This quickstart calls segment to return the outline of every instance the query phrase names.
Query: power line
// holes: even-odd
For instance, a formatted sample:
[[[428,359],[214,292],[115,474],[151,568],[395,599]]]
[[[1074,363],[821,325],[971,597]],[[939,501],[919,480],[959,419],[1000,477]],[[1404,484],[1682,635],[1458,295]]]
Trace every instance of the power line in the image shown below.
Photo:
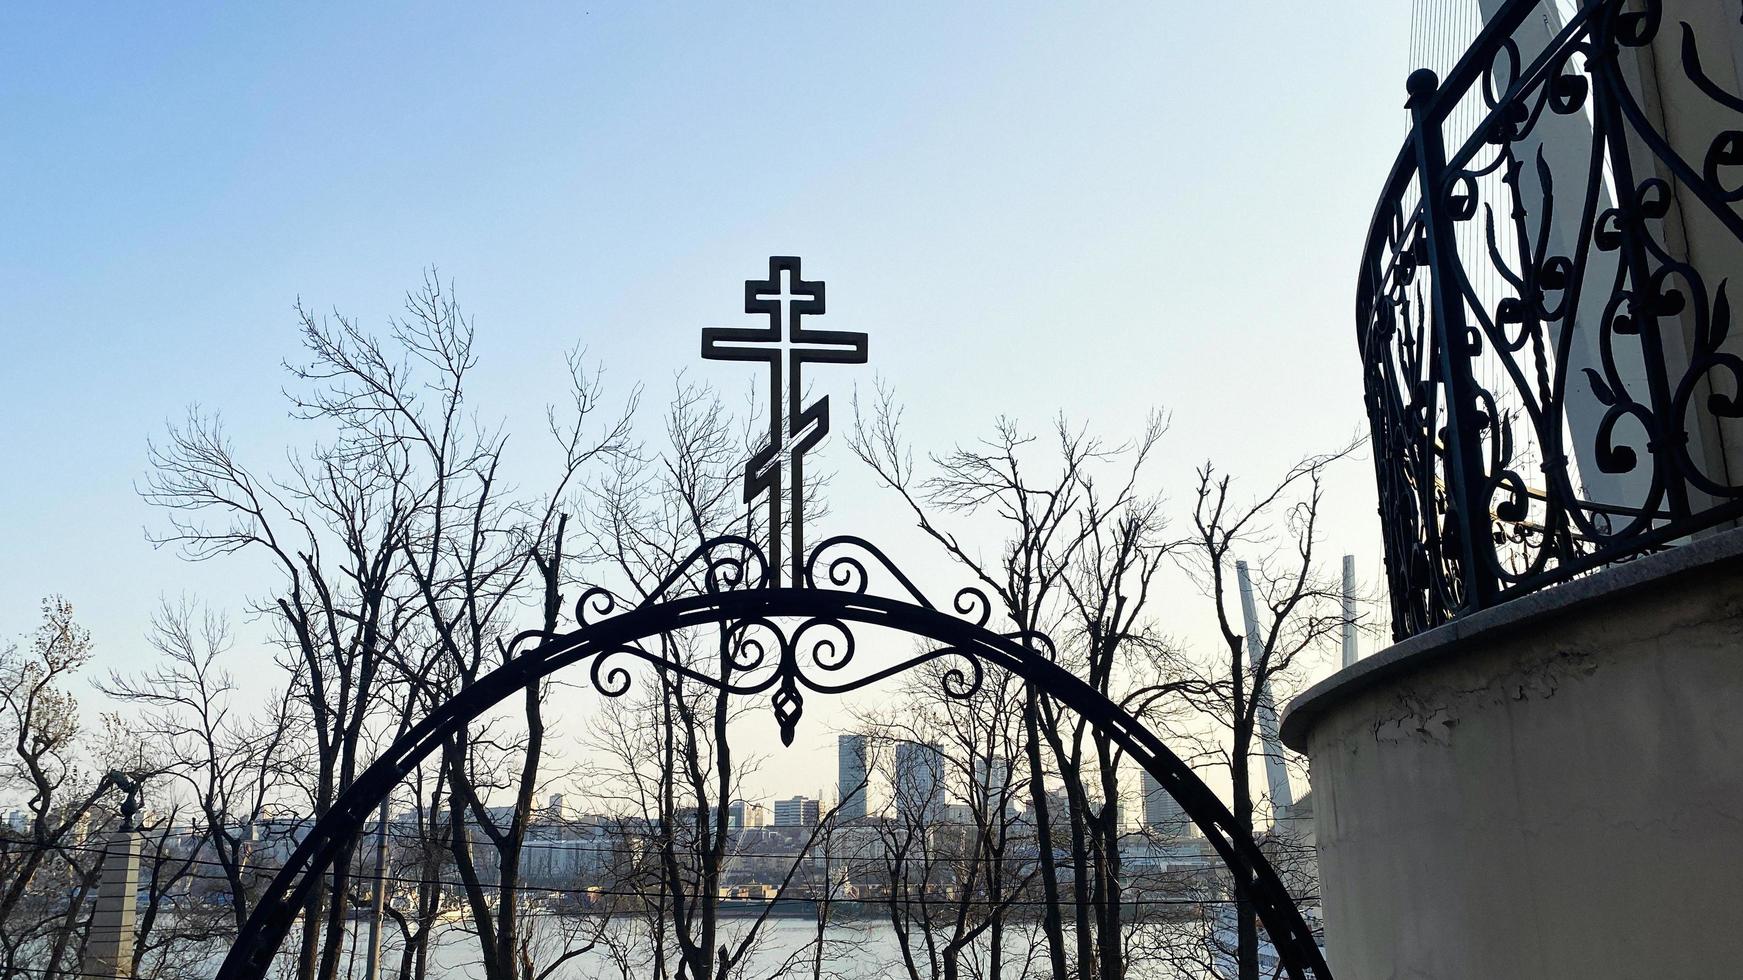
[[[799,851],[794,852],[739,851],[728,849],[723,858],[815,860],[830,858],[853,859],[857,853]],[[520,851],[545,851],[572,854],[621,854],[624,846],[574,845],[534,842],[521,845]],[[445,839],[395,831],[390,829],[386,835],[391,840],[431,845],[444,851],[451,846]],[[967,859],[978,863],[999,862],[1011,864],[1026,863],[1036,859],[1027,856],[1001,854]],[[151,841],[188,839],[211,840],[210,836],[199,830],[151,837]],[[239,841],[265,848],[288,843],[293,848],[299,841],[288,836],[254,841]],[[927,829],[978,829],[972,824],[926,824]],[[55,850],[93,850],[72,845],[52,845],[40,849]],[[371,844],[360,835],[358,839],[359,849]],[[1138,856],[1133,852],[1122,850],[1122,858]],[[485,847],[494,848],[494,844],[484,839]],[[180,857],[166,857],[165,860],[185,860]],[[0,841],[0,853],[8,849]],[[33,842],[18,842],[34,848]],[[222,866],[224,862],[208,862]],[[755,831],[768,828],[748,828]]]
[[[611,889],[600,887],[564,887],[527,884],[516,884],[513,890],[522,892],[650,899],[668,897],[671,892],[634,889]],[[350,873],[346,878],[358,882],[377,882],[459,889],[468,887],[465,881],[440,878],[416,878],[390,874]],[[772,904],[786,902],[860,902],[877,905],[888,901],[887,897],[867,899],[849,899],[827,892],[821,896],[810,894],[771,896],[727,896],[730,900],[740,902],[760,902]],[[1237,904],[1235,899],[1160,898],[1134,898],[1120,901],[1123,906],[1146,905],[1178,906],[1227,905]],[[1041,899],[1002,899],[971,899],[968,905],[1007,906],[1037,906],[1051,904]],[[180,876],[179,880],[228,882],[227,876],[192,873]],[[222,866],[222,862],[191,858],[177,859],[179,863],[202,866]],[[476,884],[482,889],[506,890],[502,883],[479,880]],[[71,846],[64,849],[104,853],[107,849]],[[933,904],[958,905],[962,900],[935,900]],[[1307,902],[1318,901],[1318,896],[1300,896],[1297,900]],[[265,869],[250,869],[264,874]]]

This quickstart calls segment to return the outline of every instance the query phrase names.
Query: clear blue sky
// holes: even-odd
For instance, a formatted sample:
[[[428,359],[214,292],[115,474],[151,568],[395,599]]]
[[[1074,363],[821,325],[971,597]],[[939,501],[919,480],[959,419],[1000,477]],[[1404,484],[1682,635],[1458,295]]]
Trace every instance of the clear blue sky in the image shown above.
[[[584,342],[619,391],[638,380],[660,390],[680,367],[735,386],[743,370],[694,362],[700,326],[738,322],[739,284],[775,253],[796,253],[829,284],[830,325],[871,332],[873,369],[905,399],[921,449],[974,437],[999,412],[1043,424],[1058,409],[1112,431],[1132,432],[1152,405],[1175,413],[1161,477],[1181,503],[1191,467],[1208,455],[1257,481],[1306,451],[1333,446],[1363,426],[1351,315],[1358,246],[1402,129],[1408,10],[1403,3],[1266,3],[1207,4],[326,5],[10,4],[0,16],[0,523],[0,634],[28,631],[41,594],[66,593],[97,633],[105,667],[138,662],[145,618],[159,596],[189,590],[232,610],[266,587],[231,568],[194,568],[145,544],[142,528],[157,518],[135,498],[148,438],[192,402],[223,410],[248,456],[270,467],[300,435],[283,415],[280,361],[296,353],[290,306],[297,298],[380,325],[430,263],[454,278],[482,336],[479,405],[489,414],[536,425],[570,344]],[[1339,472],[1327,549],[1356,551],[1369,577],[1378,566],[1370,467],[1359,460]],[[846,516],[874,515],[878,505],[836,445]],[[848,374],[817,380],[846,394]]]

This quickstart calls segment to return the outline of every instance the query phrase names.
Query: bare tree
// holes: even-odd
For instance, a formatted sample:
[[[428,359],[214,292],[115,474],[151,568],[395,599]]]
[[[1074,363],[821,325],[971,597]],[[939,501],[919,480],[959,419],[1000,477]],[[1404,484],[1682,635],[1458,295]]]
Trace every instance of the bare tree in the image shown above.
[[[1017,813],[1017,801],[1026,795],[1023,766],[1025,686],[1010,675],[988,676],[971,700],[948,695],[947,665],[936,661],[919,668],[887,710],[862,717],[861,724],[871,740],[908,749],[883,753],[878,761],[893,789],[890,811],[871,824],[879,834],[876,871],[884,912],[895,935],[900,961],[893,965],[913,980],[938,978],[1027,976],[1028,964],[1006,965],[1007,933],[1014,928],[1013,911],[1030,906],[1039,840],[1028,833]],[[962,803],[946,808],[947,787],[955,787]]]
[[[1154,714],[1164,695],[1176,688],[1174,651],[1149,619],[1156,577],[1171,547],[1163,537],[1166,526],[1159,499],[1143,495],[1137,484],[1164,428],[1163,418],[1153,415],[1110,492],[1102,490],[1091,467],[1077,472],[1082,501],[1076,516],[1083,534],[1065,581],[1068,600],[1059,657],[1095,690],[1140,719]],[[1081,714],[1061,712],[1052,699],[1042,698],[1042,731],[1053,751],[1067,796],[1080,972],[1114,980],[1125,976],[1120,813],[1125,756],[1106,733]]]
[[[319,385],[296,402],[303,413],[336,421],[353,452],[403,458],[395,477],[412,503],[398,531],[407,596],[403,605],[416,633],[395,647],[410,686],[440,685],[424,699],[461,692],[504,658],[530,604],[547,632],[558,626],[566,519],[560,506],[586,464],[622,451],[635,401],[596,429],[592,423],[602,404],[601,377],[585,371],[578,354],[571,355],[570,405],[547,412],[547,425],[559,456],[549,491],[530,499],[517,497],[503,478],[507,437],[500,429],[486,429],[466,407],[467,380],[476,363],[474,328],[449,289],[432,275],[407,300],[407,316],[393,321],[389,341],[379,340],[343,318],[334,323],[303,315],[305,342],[316,359],[296,374]],[[526,689],[515,734],[505,737],[467,727],[446,744],[443,755],[450,825],[446,837],[466,895],[488,978],[537,977],[541,968],[531,960],[530,935],[520,920],[522,850],[537,791],[547,778],[545,684]],[[506,815],[488,804],[493,792],[508,793],[513,802]],[[472,847],[483,842],[491,857],[481,868]],[[399,730],[415,718],[401,712]]]
[[[306,717],[315,747],[306,787],[314,817],[319,820],[354,779],[367,749],[366,722],[376,702],[385,655],[404,616],[404,604],[394,587],[415,495],[404,481],[406,454],[389,446],[370,452],[345,437],[292,464],[288,480],[262,478],[242,463],[217,418],[195,412],[148,451],[153,465],[142,495],[168,513],[169,530],[153,537],[156,544],[177,546],[190,560],[209,560],[247,551],[267,555],[280,578],[274,597],[256,606],[272,625],[291,679],[290,690]],[[335,977],[345,936],[344,900],[328,901],[327,890],[317,888],[304,909],[303,943],[298,980]],[[346,895],[350,861],[339,861],[330,884],[335,895]],[[319,351],[317,336],[306,340]]]
[[[86,898],[94,887],[97,863],[84,846],[85,832],[108,782],[91,776],[80,760],[81,725],[77,701],[65,686],[89,661],[93,644],[89,632],[75,621],[71,604],[58,596],[42,601],[42,620],[23,649],[13,642],[0,651],[0,735],[7,748],[0,760],[0,792],[23,795],[23,825],[0,827],[0,977],[57,975],[87,924]]]
[[[1228,773],[1238,830],[1253,837],[1264,796],[1253,794],[1251,760],[1258,751],[1259,726],[1272,698],[1281,698],[1304,658],[1335,641],[1344,620],[1338,581],[1315,560],[1326,469],[1355,450],[1354,444],[1329,454],[1306,457],[1293,465],[1280,479],[1249,500],[1235,494],[1233,480],[1207,462],[1198,471],[1190,534],[1175,554],[1212,605],[1220,641],[1218,651],[1198,662],[1195,675],[1176,687],[1176,693],[1214,727],[1208,736],[1200,729],[1179,732],[1183,737],[1200,736],[1200,764],[1216,764]],[[1235,890],[1235,940],[1232,957],[1239,980],[1258,980],[1258,928],[1248,896],[1237,884]],[[1250,567],[1257,617],[1257,638],[1248,638],[1233,583],[1237,556]]]
[[[1156,673],[1168,650],[1144,622],[1154,576],[1167,550],[1158,502],[1139,487],[1146,466],[1167,425],[1164,416],[1153,414],[1136,440],[1114,444],[1057,419],[1044,446],[1009,419],[996,420],[992,435],[970,447],[929,458],[934,474],[920,478],[901,432],[901,412],[888,389],[880,389],[875,404],[857,413],[851,443],[857,456],[903,500],[919,527],[995,595],[1018,637],[1079,671],[1100,692],[1142,713],[1166,686]],[[1028,688],[1023,715],[1030,809],[1040,841],[1066,840],[1072,865],[1062,870],[1049,843],[1037,849],[1043,896],[1042,924],[1053,974],[1065,977],[1073,960],[1079,975],[1123,976],[1118,875],[1118,776],[1122,755],[1083,718],[1068,719],[1044,692]],[[996,559],[987,559],[942,522],[947,518],[976,524],[1000,541]],[[1061,871],[1069,871],[1075,940],[1067,946]],[[1049,778],[1064,784],[1066,806],[1057,807],[1047,791]]]
[[[629,410],[595,428],[601,380],[573,359],[572,406],[546,419],[563,455],[550,491],[526,500],[511,492],[502,473],[506,435],[482,426],[466,402],[466,380],[475,363],[474,330],[448,288],[431,272],[383,339],[343,315],[318,316],[301,304],[296,308],[306,360],[288,366],[294,382],[288,393],[294,416],[318,426],[325,440],[277,480],[258,475],[240,461],[216,417],[194,413],[150,451],[154,469],[142,492],[167,512],[170,529],[154,537],[198,561],[252,550],[269,558],[281,577],[275,598],[259,606],[275,624],[293,681],[289,690],[309,719],[314,743],[307,789],[316,820],[350,784],[377,743],[408,726],[412,699],[425,706],[463,688],[499,662],[530,605],[549,623],[560,601],[557,567],[563,562],[561,502],[578,471],[590,460],[618,451],[628,431]],[[490,977],[513,978],[521,944],[517,918],[518,851],[541,772],[543,687],[529,689],[522,719],[526,731],[511,744],[480,744],[464,731],[443,752],[450,826],[444,832],[467,890]],[[346,906],[362,900],[350,889],[350,853],[335,864],[329,892],[317,889],[305,911],[300,980],[334,978],[344,947]],[[493,786],[474,783],[479,767],[503,764],[512,756],[514,808],[499,822],[485,804]],[[493,852],[494,902],[484,902],[484,873],[474,865],[463,824],[478,826]]]
[[[226,619],[185,599],[178,603],[163,602],[153,618],[149,640],[160,657],[158,664],[131,676],[113,672],[98,687],[109,697],[132,708],[126,723],[132,735],[153,750],[152,768],[163,776],[159,795],[185,796],[193,811],[191,823],[180,836],[179,849],[220,876],[233,928],[241,929],[271,869],[251,868],[248,853],[252,828],[282,796],[298,745],[300,719],[283,693],[269,693],[256,714],[238,702],[238,683],[224,662],[232,646],[232,634]],[[163,869],[152,863],[154,875]]]

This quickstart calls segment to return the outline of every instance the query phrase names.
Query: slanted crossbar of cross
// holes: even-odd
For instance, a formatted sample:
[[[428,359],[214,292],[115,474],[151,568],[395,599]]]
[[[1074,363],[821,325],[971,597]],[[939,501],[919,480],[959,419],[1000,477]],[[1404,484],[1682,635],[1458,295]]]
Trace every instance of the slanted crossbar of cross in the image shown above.
[[[804,555],[804,457],[829,431],[829,401],[826,395],[801,408],[804,363],[858,364],[868,361],[867,333],[805,328],[802,317],[825,314],[825,282],[803,280],[800,257],[771,256],[767,279],[745,281],[745,313],[767,315],[768,326],[747,328],[709,327],[702,330],[702,358],[716,360],[759,361],[769,365],[768,442],[753,455],[744,468],[744,503],[753,505],[760,495],[766,495],[770,571],[778,577],[782,566],[783,509],[782,456],[786,454],[791,475],[791,513],[785,524],[790,544],[790,585],[801,586]],[[786,405],[781,398],[783,376],[786,382]]]

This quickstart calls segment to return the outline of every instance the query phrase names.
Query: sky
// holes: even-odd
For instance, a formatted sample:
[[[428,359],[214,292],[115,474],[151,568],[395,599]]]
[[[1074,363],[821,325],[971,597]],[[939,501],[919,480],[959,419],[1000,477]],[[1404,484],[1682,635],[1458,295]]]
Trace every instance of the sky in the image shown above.
[[[534,429],[563,390],[563,352],[580,343],[618,397],[638,383],[665,392],[679,370],[737,391],[750,366],[696,361],[701,326],[744,324],[740,286],[776,254],[803,255],[807,276],[828,281],[829,327],[869,332],[871,364],[812,372],[838,406],[877,379],[894,387],[921,452],[976,439],[1001,414],[1041,428],[1058,412],[1112,435],[1135,435],[1153,407],[1173,414],[1156,481],[1178,505],[1205,458],[1258,486],[1305,453],[1333,448],[1365,430],[1352,310],[1358,253],[1386,170],[1402,137],[1409,12],[1405,3],[598,5],[9,4],[0,16],[0,485],[0,637],[28,633],[43,595],[64,593],[97,636],[99,672],[145,664],[144,625],[161,597],[187,594],[236,613],[271,584],[242,565],[191,565],[145,540],[162,519],[138,499],[149,439],[195,404],[222,412],[244,456],[269,469],[309,438],[285,413],[283,360],[297,356],[293,303],[342,312],[380,329],[429,266],[454,281],[480,332],[476,403],[486,415]],[[1326,554],[1355,553],[1365,581],[1378,580],[1379,547],[1370,462],[1360,457],[1335,470],[1327,507]],[[818,453],[838,474],[831,529],[885,529],[903,554],[920,554],[911,529],[835,438]],[[1203,626],[1182,598],[1182,630]]]

